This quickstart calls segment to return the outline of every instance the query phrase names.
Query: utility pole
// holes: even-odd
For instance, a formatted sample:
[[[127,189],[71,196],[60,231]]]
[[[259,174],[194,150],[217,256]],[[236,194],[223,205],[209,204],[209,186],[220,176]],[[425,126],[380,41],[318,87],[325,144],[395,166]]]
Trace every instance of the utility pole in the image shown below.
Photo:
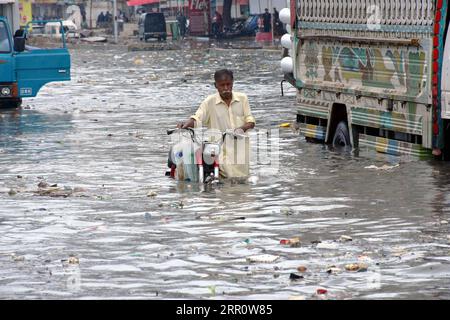
[[[118,34],[117,17],[117,0],[113,0],[113,20],[114,38],[114,43],[117,44],[118,42]]]

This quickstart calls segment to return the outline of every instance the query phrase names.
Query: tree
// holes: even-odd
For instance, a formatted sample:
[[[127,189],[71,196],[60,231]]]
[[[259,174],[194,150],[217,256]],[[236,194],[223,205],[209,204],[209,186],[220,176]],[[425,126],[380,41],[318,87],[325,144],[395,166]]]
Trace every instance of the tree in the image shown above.
[[[224,27],[227,28],[231,28],[231,9],[233,0],[223,0],[223,19]]]

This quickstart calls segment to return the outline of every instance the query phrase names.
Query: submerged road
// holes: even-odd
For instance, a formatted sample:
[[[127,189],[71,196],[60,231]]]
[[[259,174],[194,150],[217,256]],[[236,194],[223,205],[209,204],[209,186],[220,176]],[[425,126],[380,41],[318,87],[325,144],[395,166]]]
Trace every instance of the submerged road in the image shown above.
[[[222,187],[201,191],[193,185],[177,183],[164,176],[170,141],[164,131],[195,111],[204,97],[215,92],[212,75],[217,68],[226,67],[235,70],[235,90],[247,93],[259,129],[279,129],[279,124],[295,120],[295,90],[286,86],[287,96],[280,97],[280,52],[260,49],[223,49],[203,43],[191,42],[181,50],[146,52],[128,52],[124,47],[80,47],[72,50],[73,81],[46,85],[37,98],[25,101],[22,110],[0,110],[0,299],[94,298],[153,299],[185,298],[220,299],[388,299],[450,299],[449,164],[430,161],[417,161],[369,153],[356,156],[335,152],[322,145],[308,143],[290,128],[280,128],[280,163],[275,175],[265,163],[253,166],[250,182],[243,184],[225,183]],[[270,255],[271,262],[249,262],[249,256]],[[348,271],[345,266],[352,263],[364,264],[363,272]],[[291,246],[279,242],[298,237],[301,243]],[[327,290],[326,295],[317,295],[318,288]],[[292,279],[291,273],[305,278]]]

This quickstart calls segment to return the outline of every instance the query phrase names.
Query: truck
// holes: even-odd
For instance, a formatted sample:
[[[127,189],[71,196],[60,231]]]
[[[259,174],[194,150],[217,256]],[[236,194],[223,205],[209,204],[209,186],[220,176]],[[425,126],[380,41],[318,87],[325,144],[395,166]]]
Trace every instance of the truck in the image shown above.
[[[285,9],[284,19],[290,32],[285,57],[289,62],[284,69],[284,81],[290,82],[296,89],[296,120],[302,134],[309,140],[318,141],[330,144],[337,148],[344,147],[359,150],[366,148],[394,155],[405,155],[423,158],[437,157],[443,159],[450,159],[450,65],[449,0],[290,0],[290,7]]]
[[[22,98],[35,97],[43,86],[48,83],[55,81],[70,81],[70,65],[71,67],[70,54],[66,45],[63,32],[62,37],[63,39],[61,48],[48,49],[29,46],[26,44],[28,33],[28,27],[18,30],[19,20],[18,1],[6,0],[0,0],[0,107],[17,107],[21,105]]]

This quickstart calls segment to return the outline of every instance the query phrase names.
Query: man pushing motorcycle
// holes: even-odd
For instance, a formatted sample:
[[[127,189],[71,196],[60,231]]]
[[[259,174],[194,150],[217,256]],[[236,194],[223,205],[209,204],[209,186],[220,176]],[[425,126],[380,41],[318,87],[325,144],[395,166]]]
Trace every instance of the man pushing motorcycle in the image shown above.
[[[198,127],[204,127],[222,132],[233,130],[235,134],[242,135],[249,130],[255,128],[255,118],[252,116],[247,95],[239,92],[233,92],[234,75],[232,71],[227,69],[222,69],[215,72],[214,77],[217,93],[209,96],[203,101],[197,111],[186,121],[178,124],[176,128],[183,129]],[[245,144],[238,144],[237,149],[235,144],[225,143],[222,152],[220,167],[220,176],[227,178],[234,178],[247,177],[249,174],[249,144],[247,140]],[[237,153],[243,153],[246,157],[240,157]],[[243,161],[236,161],[237,158],[246,159]]]

